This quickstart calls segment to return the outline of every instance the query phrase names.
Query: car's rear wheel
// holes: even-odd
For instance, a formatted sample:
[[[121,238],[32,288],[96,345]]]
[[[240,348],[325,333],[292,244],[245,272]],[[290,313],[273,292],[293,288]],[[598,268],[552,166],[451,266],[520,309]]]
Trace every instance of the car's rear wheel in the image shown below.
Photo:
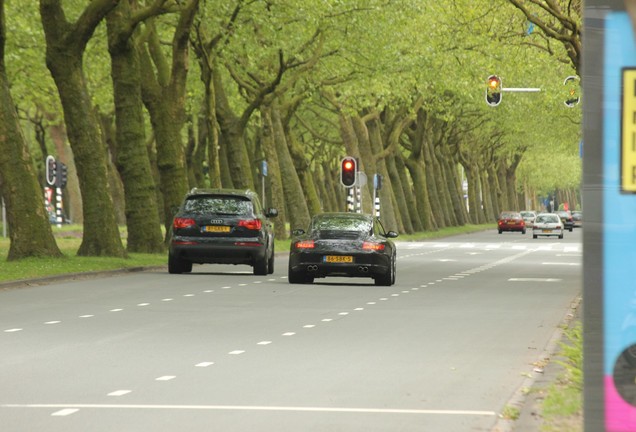
[[[538,237],[538,235],[533,235],[533,239],[537,239]]]
[[[526,233],[526,229],[523,229],[522,232],[523,235],[527,234]]]
[[[559,239],[563,239],[564,238],[563,234],[562,234],[558,236]]]
[[[500,228],[498,231],[499,234],[502,234],[502,230]]]
[[[288,282],[294,284],[300,284],[313,283],[315,277],[310,276],[306,273],[301,271],[293,271],[290,264],[288,268]]]
[[[254,262],[253,269],[253,274],[256,275],[268,275],[269,261],[267,257],[263,257],[262,259],[258,259]]]
[[[389,268],[385,274],[376,276],[374,280],[376,286],[392,286],[395,282],[395,262],[393,259],[392,262],[389,267]]]
[[[176,274],[187,273],[191,272],[192,268],[192,263],[181,259],[169,253],[168,268],[170,274]]]
[[[268,260],[268,269],[267,274],[271,274],[274,273],[274,250],[272,249],[271,255]]]

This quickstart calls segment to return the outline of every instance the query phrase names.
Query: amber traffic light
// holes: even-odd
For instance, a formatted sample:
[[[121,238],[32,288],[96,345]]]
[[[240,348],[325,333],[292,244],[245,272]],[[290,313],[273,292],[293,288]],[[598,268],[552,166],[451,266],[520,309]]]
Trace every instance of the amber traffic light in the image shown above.
[[[497,106],[501,102],[502,94],[502,82],[500,78],[496,75],[492,75],[488,77],[487,83],[486,94],[486,99],[487,103],[491,106]]]

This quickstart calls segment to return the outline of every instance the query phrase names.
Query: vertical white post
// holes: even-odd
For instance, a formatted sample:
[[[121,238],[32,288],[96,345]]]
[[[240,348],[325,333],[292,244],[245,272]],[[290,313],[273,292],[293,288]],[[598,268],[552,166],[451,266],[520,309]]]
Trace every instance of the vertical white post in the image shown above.
[[[62,228],[63,218],[63,211],[62,192],[62,188],[60,187],[56,187],[56,224],[58,228]]]

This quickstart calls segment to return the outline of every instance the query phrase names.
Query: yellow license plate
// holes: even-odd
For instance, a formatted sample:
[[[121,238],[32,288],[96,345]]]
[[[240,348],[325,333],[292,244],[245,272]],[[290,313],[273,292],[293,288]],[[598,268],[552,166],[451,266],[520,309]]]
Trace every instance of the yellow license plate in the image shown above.
[[[353,261],[353,256],[324,256],[324,261],[328,263],[352,263]]]
[[[230,227],[228,226],[224,226],[208,225],[210,226],[205,226],[205,231],[208,232],[221,233],[225,233],[230,232]]]
[[[553,231],[550,229],[543,229],[542,232],[545,233],[550,233]]]

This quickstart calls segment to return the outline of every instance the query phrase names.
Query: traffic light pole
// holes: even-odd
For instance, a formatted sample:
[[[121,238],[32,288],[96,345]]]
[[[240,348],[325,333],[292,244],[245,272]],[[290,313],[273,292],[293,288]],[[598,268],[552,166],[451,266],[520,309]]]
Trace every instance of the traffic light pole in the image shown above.
[[[541,88],[504,88],[502,87],[501,91],[504,92],[541,92]]]

